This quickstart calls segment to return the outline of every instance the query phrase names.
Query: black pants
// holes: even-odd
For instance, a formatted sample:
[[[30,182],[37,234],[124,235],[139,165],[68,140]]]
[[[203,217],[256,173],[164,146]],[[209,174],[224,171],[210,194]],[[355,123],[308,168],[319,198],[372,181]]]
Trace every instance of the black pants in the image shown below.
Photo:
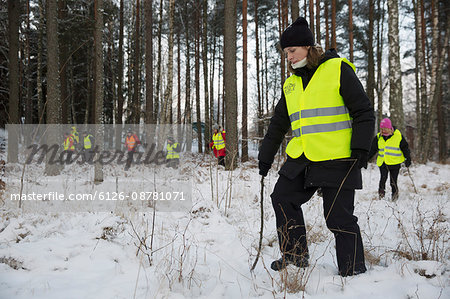
[[[392,191],[392,195],[398,193],[398,188],[397,181],[399,173],[400,168],[401,164],[391,165],[387,165],[384,163],[379,167],[380,171],[380,175],[379,190],[385,190],[385,186],[389,173],[390,179],[390,184]]]
[[[336,250],[339,273],[343,276],[351,275],[355,273],[366,271],[364,256],[363,246],[359,227],[357,223],[357,217],[353,215],[354,209],[354,190],[341,189],[336,199],[335,199],[338,188],[322,187],[324,214],[327,226],[334,235],[336,242]],[[298,176],[291,180],[281,174],[278,180],[271,195],[273,207],[275,212],[278,237],[280,249],[283,255],[293,258],[300,256],[308,256],[308,251],[305,224],[301,205],[309,200],[317,189],[317,187],[308,188],[304,189],[305,175],[305,170],[298,175]]]

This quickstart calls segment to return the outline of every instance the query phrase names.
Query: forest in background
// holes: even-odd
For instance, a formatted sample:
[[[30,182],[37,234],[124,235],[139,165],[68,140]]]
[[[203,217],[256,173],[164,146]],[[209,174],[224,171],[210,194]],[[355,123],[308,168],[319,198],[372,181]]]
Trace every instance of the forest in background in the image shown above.
[[[227,148],[231,158],[239,155],[241,162],[248,159],[248,141],[263,138],[264,128],[280,95],[282,83],[289,76],[284,55],[277,44],[283,30],[300,15],[306,17],[318,43],[326,49],[333,48],[356,64],[360,78],[373,104],[379,121],[384,115],[389,115],[396,126],[405,131],[417,162],[425,162],[431,159],[445,162],[448,157],[449,128],[449,32],[448,3],[444,0],[373,0],[363,1],[341,0],[249,0],[183,0],[137,0],[131,1],[115,0],[9,0],[1,2],[0,13],[0,72],[0,127],[10,124],[143,124],[193,124],[199,153],[207,151],[212,124],[220,123],[227,130]],[[414,99],[406,104],[403,80],[415,82]],[[412,20],[409,39],[415,43],[408,50],[401,42],[406,38],[400,34],[409,24],[406,20]],[[413,67],[406,69],[402,62],[408,59],[414,61]],[[404,105],[416,108],[405,113]],[[229,165],[236,163],[237,159],[229,159]],[[14,162],[14,157],[8,156],[8,161]]]

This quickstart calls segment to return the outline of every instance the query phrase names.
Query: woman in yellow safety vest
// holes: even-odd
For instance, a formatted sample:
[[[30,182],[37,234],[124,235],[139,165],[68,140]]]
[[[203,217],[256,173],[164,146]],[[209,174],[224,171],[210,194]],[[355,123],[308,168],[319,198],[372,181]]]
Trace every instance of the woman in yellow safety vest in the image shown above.
[[[394,128],[389,118],[384,118],[380,123],[380,131],[373,140],[371,149],[369,153],[369,158],[373,157],[378,152],[377,161],[377,165],[380,170],[380,179],[378,193],[381,200],[385,195],[385,186],[387,179],[389,173],[390,176],[390,184],[392,192],[392,200],[397,200],[399,195],[397,181],[398,176],[402,161],[408,168],[411,164],[411,159],[409,146],[406,140],[399,130]]]
[[[181,149],[179,145],[179,143],[175,142],[174,138],[172,137],[168,137],[166,149],[167,149],[166,159],[167,165],[167,167],[170,167],[177,168],[179,164],[180,155],[179,153]]]
[[[225,166],[226,146],[226,139],[225,134],[226,134],[224,130],[219,130],[221,129],[219,125],[215,124],[214,126],[213,124],[213,135],[212,137],[213,141],[209,143],[210,148],[212,148],[216,158],[218,158],[218,164],[224,166]]]
[[[373,108],[356,74],[354,65],[344,58],[340,58],[333,48],[324,53],[320,46],[314,44],[314,38],[306,20],[302,16],[283,31],[280,44],[288,60],[288,68],[292,74],[284,83],[281,98],[276,106],[258,155],[260,175],[267,176],[279,147],[288,131],[292,128],[292,138],[286,148],[287,160],[280,170],[278,180],[271,195],[276,221],[281,258],[272,262],[271,268],[277,272],[290,264],[300,267],[309,267],[309,253],[307,244],[305,224],[301,205],[307,202],[320,187],[322,192],[324,213],[327,226],[335,236],[338,269],[341,276],[355,275],[366,271],[362,241],[357,219],[353,214],[355,189],[362,189],[361,168],[366,167],[375,121]]]

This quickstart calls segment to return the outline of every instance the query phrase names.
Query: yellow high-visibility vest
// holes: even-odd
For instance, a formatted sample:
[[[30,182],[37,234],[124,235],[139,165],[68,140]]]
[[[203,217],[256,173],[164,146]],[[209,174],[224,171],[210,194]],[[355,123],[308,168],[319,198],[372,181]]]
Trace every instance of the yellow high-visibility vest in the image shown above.
[[[333,58],[326,61],[319,66],[304,90],[302,80],[300,76],[292,75],[285,82],[283,88],[292,130],[294,136],[286,148],[286,153],[292,158],[297,158],[304,153],[307,158],[312,161],[321,161],[351,157],[351,151],[352,121],[347,108],[340,93],[341,63],[347,63],[354,69],[354,65],[344,58]]]
[[[84,138],[84,147],[85,149],[89,149],[93,146],[92,145],[90,138],[93,136],[90,134],[89,134],[85,137]]]
[[[220,150],[224,148],[225,148],[225,140],[224,140],[221,132],[217,132],[219,133],[213,134],[213,138],[214,146],[216,149],[216,150]]]
[[[72,151],[76,148],[74,148],[73,137],[69,136],[64,140],[63,147],[64,145],[64,150],[68,150]]]
[[[167,145],[166,147],[167,151],[166,159],[179,159],[180,157],[179,153],[175,151],[175,149],[178,145],[178,143],[173,143],[172,145],[168,144]]]
[[[402,139],[402,136],[400,131],[396,129],[393,134],[389,139],[385,140],[380,135],[380,133],[377,134],[378,142],[378,147],[377,166],[381,166],[384,163],[388,165],[394,165],[399,164],[405,161],[405,158],[400,148],[400,143]]]

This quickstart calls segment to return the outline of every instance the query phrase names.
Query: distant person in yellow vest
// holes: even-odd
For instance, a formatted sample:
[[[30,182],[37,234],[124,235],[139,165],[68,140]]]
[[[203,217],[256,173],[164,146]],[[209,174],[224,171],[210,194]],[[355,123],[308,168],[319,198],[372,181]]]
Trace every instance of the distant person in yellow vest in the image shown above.
[[[74,145],[76,149],[80,149],[79,134],[75,126],[72,126],[71,128],[72,130],[70,134],[72,135],[74,143]]]
[[[94,140],[95,140],[93,135],[90,134],[86,131],[84,131],[82,135],[82,142],[83,149],[82,149],[86,159],[86,161],[89,161],[93,153],[93,151],[95,144]]]
[[[373,140],[371,149],[368,156],[371,158],[378,152],[377,161],[377,165],[380,170],[380,179],[378,192],[380,200],[385,197],[385,185],[389,173],[390,179],[390,183],[392,194],[392,200],[398,200],[399,192],[397,182],[399,171],[403,162],[407,168],[411,165],[411,159],[409,146],[406,140],[399,130],[394,128],[389,118],[384,118],[380,123],[380,131]]]
[[[215,124],[214,126],[213,124],[213,135],[212,137],[213,141],[209,144],[210,148],[212,148],[216,158],[218,158],[218,164],[224,166],[225,166],[226,146],[226,134],[224,130],[221,130],[221,128],[219,125]]]
[[[322,191],[324,214],[327,226],[334,235],[338,269],[341,276],[357,275],[366,271],[362,239],[356,216],[354,216],[354,201],[355,189],[362,189],[361,168],[366,167],[375,121],[374,113],[369,99],[355,73],[355,66],[344,58],[340,58],[334,49],[323,52],[322,48],[314,43],[314,38],[305,18],[299,17],[295,22],[285,29],[281,36],[280,44],[288,60],[288,68],[292,74],[284,83],[281,99],[276,106],[258,155],[260,175],[266,176],[285,136],[291,128],[293,137],[286,148],[287,160],[278,173],[280,175],[271,195],[275,215],[281,258],[271,263],[271,270],[280,271],[290,264],[300,267],[309,267],[309,257],[305,223],[301,206],[310,200],[319,187]]]
[[[74,139],[72,134],[68,132],[67,131],[64,135],[64,140],[63,145],[64,151],[73,151],[75,150]]]
[[[181,147],[179,143],[175,142],[174,138],[172,137],[168,137],[166,149],[167,150],[166,159],[167,167],[170,167],[177,168],[179,164]]]

